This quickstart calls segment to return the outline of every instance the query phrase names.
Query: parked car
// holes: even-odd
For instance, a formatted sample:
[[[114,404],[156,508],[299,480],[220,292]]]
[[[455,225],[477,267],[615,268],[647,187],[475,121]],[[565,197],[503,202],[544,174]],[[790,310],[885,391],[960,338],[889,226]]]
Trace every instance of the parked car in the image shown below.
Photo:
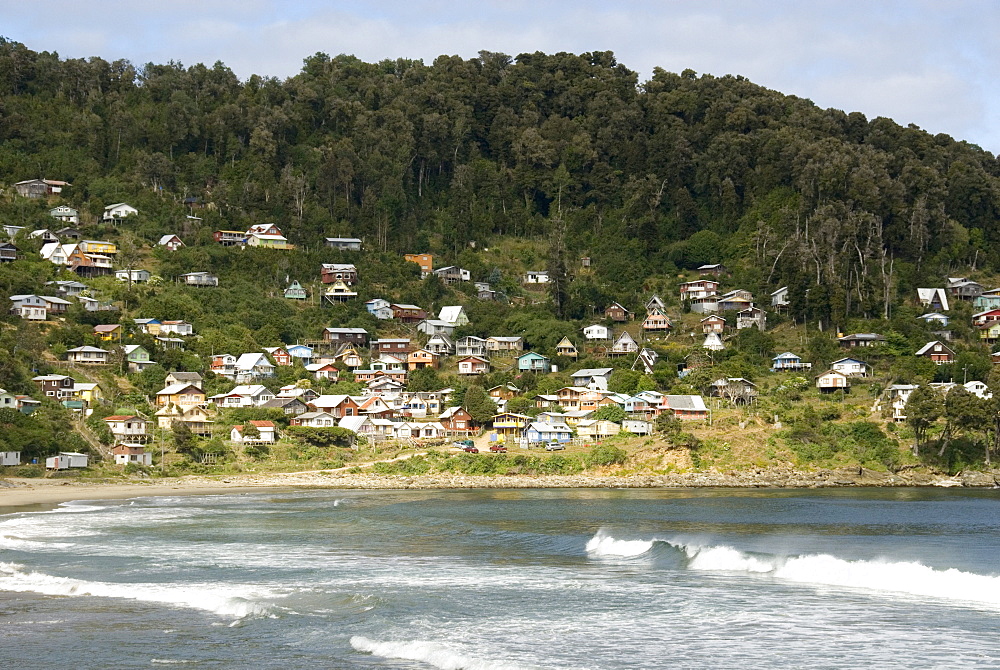
[[[503,453],[507,453],[507,447],[502,444],[494,444],[489,447],[491,452]]]
[[[463,451],[470,453],[479,453],[479,450],[474,446],[463,446]]]
[[[464,449],[468,447],[474,446],[474,442],[471,440],[463,440],[459,441],[455,441],[452,443],[452,447],[458,449]]]
[[[556,442],[550,442],[545,445],[545,451],[552,451],[563,450],[565,449],[564,445]]]

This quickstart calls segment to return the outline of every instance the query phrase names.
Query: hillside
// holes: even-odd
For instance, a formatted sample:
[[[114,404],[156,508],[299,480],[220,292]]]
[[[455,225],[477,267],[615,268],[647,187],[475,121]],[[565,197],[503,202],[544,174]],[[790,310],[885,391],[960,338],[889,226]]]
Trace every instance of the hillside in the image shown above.
[[[518,373],[511,359],[493,361],[490,373],[474,379],[458,374],[456,357],[407,378],[407,392],[456,389],[448,402],[466,405],[465,390],[514,383],[520,390],[511,407],[538,413],[534,398],[570,385],[569,373],[587,368],[613,367],[610,392],[704,395],[720,376],[750,379],[761,393],[749,408],[713,400],[720,423],[660,434],[661,447],[684,450],[683,467],[754,467],[770,461],[798,467],[860,463],[887,469],[920,464],[952,471],[988,460],[1000,414],[991,402],[942,410],[915,434],[872,408],[892,384],[991,380],[990,343],[970,320],[981,305],[955,298],[949,306],[954,360],[940,366],[913,355],[940,329],[920,319],[917,287],[945,287],[946,277],[969,278],[988,290],[998,285],[1000,169],[994,156],[970,144],[861,114],[819,109],[809,101],[764,89],[742,78],[658,71],[645,83],[610,53],[507,55],[484,52],[476,60],[442,56],[431,65],[405,60],[365,63],[351,56],[311,55],[298,75],[283,81],[255,76],[242,83],[223,64],[190,66],[61,59],[0,38],[0,218],[17,250],[17,261],[0,264],[0,295],[47,295],[46,281],[81,280],[91,296],[114,305],[116,311],[87,311],[78,303],[38,324],[8,314],[0,332],[0,388],[36,396],[38,374],[65,373],[99,383],[105,397],[89,424],[100,433],[102,416],[132,411],[148,417],[168,371],[200,372],[207,396],[230,391],[232,382],[211,372],[212,357],[303,343],[321,344],[325,327],[362,328],[373,338],[407,337],[422,345],[414,323],[378,319],[364,307],[372,299],[419,306],[433,319],[445,305],[463,305],[470,323],[454,328],[453,337],[516,337],[560,368],[555,374]],[[700,314],[680,297],[680,287],[708,263],[727,266],[719,291],[742,290],[768,312],[766,330],[736,329],[729,313],[722,352],[705,352]],[[134,284],[95,272],[85,276],[40,257],[44,241],[30,232],[65,227],[49,214],[57,205],[75,209],[81,238],[114,243],[113,269],[147,269],[153,280]],[[872,375],[831,397],[813,388],[812,377],[842,355],[834,336],[859,332],[882,333],[885,342],[863,353]],[[96,371],[65,365],[66,350],[103,344],[92,331],[98,324],[122,326],[121,344],[141,344],[159,365],[129,375],[122,357]],[[86,446],[63,407],[45,400],[32,417],[50,427],[47,437],[18,417],[18,444],[36,455]],[[594,322],[609,325],[659,356],[650,373],[635,372],[635,355],[607,359],[608,344],[584,343],[581,330]],[[260,380],[273,391],[307,377],[319,392],[359,395],[364,386],[340,363],[341,382],[318,381],[301,366],[276,367],[276,377]],[[274,223],[294,249],[221,246],[212,233]],[[322,299],[321,265],[356,264],[355,297],[335,305]],[[139,318],[187,321],[196,333],[176,349],[135,327]],[[435,269],[455,265],[468,271],[469,280],[451,284],[403,259],[405,253],[431,253]],[[656,294],[672,327],[660,335],[642,331],[647,301]],[[770,373],[771,359],[788,350],[812,365],[812,374]],[[37,199],[19,195],[16,184],[35,178],[67,182],[59,191]],[[192,271],[218,276],[218,287],[196,289],[179,280]],[[337,250],[324,244],[327,237],[361,239],[362,251]],[[190,453],[219,452],[226,435],[205,436]],[[638,317],[622,324],[607,320],[605,310],[617,303]],[[577,360],[557,356],[556,344],[567,336],[582,350]],[[103,221],[107,206],[127,202],[137,214]],[[283,294],[293,280],[301,283],[310,297],[294,301]],[[935,449],[907,455],[917,437],[935,441]],[[624,441],[635,466],[648,444]],[[156,243],[171,233],[185,245],[173,252]],[[770,295],[787,286],[787,304],[772,310]],[[222,429],[259,415],[218,416]],[[546,271],[548,283],[525,283],[528,271]],[[750,422],[769,437],[739,435]],[[311,465],[340,458],[316,455]],[[474,282],[489,284],[488,300]]]

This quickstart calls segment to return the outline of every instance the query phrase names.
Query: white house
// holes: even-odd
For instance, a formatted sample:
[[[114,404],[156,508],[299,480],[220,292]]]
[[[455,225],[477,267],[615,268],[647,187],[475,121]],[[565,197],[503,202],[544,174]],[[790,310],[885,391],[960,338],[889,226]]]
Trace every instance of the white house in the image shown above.
[[[606,391],[614,368],[598,368],[596,369],[583,369],[576,372],[571,375],[574,386],[585,387],[592,390],[599,390]]]
[[[76,452],[61,452],[56,456],[50,457],[46,459],[46,468],[51,469],[60,470],[72,468],[86,468],[88,465],[88,456],[84,454]]]
[[[176,234],[165,234],[158,240],[157,246],[164,247],[170,251],[175,251],[181,247],[185,246],[184,244]]]
[[[119,281],[137,283],[145,283],[150,280],[151,274],[149,271],[142,269],[124,269],[115,272],[115,276]]]
[[[21,452],[17,451],[4,451],[0,453],[0,466],[16,466],[21,464],[20,456]]]
[[[528,271],[524,278],[524,284],[546,284],[550,282],[550,278],[547,271]]]
[[[75,209],[65,205],[61,205],[54,208],[49,211],[50,216],[58,220],[66,223],[75,224],[79,223],[78,211]]]
[[[112,449],[115,465],[126,465],[130,463],[148,467],[152,465],[152,454],[146,451],[145,445],[140,444],[118,444]]]
[[[863,361],[851,358],[843,358],[829,364],[831,369],[844,374],[850,377],[866,377],[871,375],[871,366]]]
[[[705,349],[712,351],[720,351],[725,348],[721,339],[717,333],[712,332],[707,334],[702,346]]]
[[[257,429],[259,435],[255,437],[247,436],[243,433],[247,432],[244,425],[237,425],[232,428],[230,434],[230,440],[237,443],[248,444],[273,444],[276,440],[276,428],[274,423],[270,421],[261,421],[253,420],[248,423],[252,425]]]
[[[236,407],[258,407],[268,402],[274,398],[274,394],[262,385],[238,385],[227,393],[218,394],[211,397],[210,400],[219,407],[229,408]]]
[[[104,212],[101,219],[104,222],[116,222],[127,217],[137,215],[138,210],[125,203],[115,203],[104,208]]]
[[[463,306],[446,306],[441,309],[438,320],[452,324],[456,327],[469,324],[469,320]]]
[[[247,353],[239,356],[235,363],[235,369],[236,381],[245,381],[256,378],[269,377],[274,376],[275,367],[267,358],[266,353]]]
[[[848,376],[838,371],[831,369],[816,377],[816,386],[824,393],[832,392],[839,389],[846,391],[850,386],[850,382]]]
[[[610,339],[610,329],[606,326],[599,324],[594,324],[584,328],[583,331],[584,335],[587,340],[602,341],[606,341]]]

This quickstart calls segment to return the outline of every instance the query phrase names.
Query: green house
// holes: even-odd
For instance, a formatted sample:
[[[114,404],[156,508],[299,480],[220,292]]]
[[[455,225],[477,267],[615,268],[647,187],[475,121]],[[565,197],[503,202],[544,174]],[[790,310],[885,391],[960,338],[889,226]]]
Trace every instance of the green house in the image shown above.
[[[303,300],[307,299],[307,294],[306,290],[297,280],[293,280],[291,284],[284,291],[284,297],[290,299]]]
[[[545,356],[535,352],[529,352],[522,355],[517,358],[517,367],[519,371],[526,371],[544,373],[548,373],[552,371],[551,360]]]

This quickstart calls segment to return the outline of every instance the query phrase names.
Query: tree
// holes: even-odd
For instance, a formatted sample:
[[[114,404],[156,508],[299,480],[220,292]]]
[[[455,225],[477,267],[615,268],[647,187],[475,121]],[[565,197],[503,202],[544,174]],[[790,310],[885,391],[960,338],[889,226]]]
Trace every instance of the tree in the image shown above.
[[[171,426],[174,440],[175,448],[178,453],[185,454],[193,457],[197,450],[196,438],[188,425],[182,421],[174,420]]]
[[[926,440],[928,429],[935,424],[943,411],[943,404],[940,396],[935,390],[922,386],[912,391],[905,406],[906,416],[906,421],[913,431],[915,440],[912,449],[913,456],[919,456],[919,448]]]
[[[470,414],[476,423],[483,424],[489,421],[497,412],[497,406],[481,386],[473,384],[468,387],[465,392],[462,405],[466,411]]]
[[[606,420],[615,423],[620,423],[627,418],[626,410],[619,405],[614,404],[610,405],[606,405],[596,410],[592,416],[593,419],[598,420]]]

